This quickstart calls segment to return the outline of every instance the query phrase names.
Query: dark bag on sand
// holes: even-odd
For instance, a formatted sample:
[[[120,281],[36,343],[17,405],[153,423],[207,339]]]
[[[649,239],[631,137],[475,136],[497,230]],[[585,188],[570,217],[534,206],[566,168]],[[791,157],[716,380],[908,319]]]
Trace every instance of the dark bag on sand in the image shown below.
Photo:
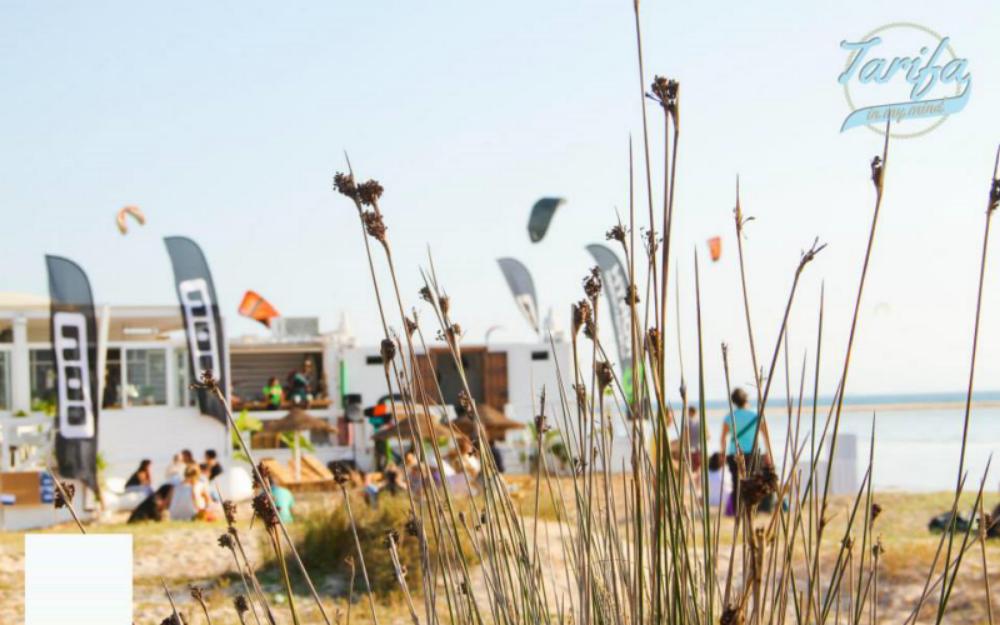
[[[928,525],[929,531],[936,533],[946,532],[951,528],[952,522],[952,512],[945,512],[932,518]],[[970,530],[970,521],[958,514],[954,521],[954,532],[959,533],[964,533]]]
[[[1000,538],[1000,503],[993,510],[989,517],[990,521],[990,525],[987,529],[987,538]]]

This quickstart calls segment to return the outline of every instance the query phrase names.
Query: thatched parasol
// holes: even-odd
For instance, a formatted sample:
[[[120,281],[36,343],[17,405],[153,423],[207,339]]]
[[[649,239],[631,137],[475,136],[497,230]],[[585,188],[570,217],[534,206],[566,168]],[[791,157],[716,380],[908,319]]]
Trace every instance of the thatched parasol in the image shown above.
[[[524,424],[506,417],[502,412],[493,407],[486,404],[481,403],[477,405],[477,410],[484,429],[490,440],[498,439],[503,440],[508,430],[524,428]],[[476,426],[470,414],[453,420],[453,425],[472,439],[476,439]]]
[[[329,432],[335,429],[327,421],[314,416],[302,408],[293,407],[285,416],[279,419],[264,421],[262,431],[272,433],[294,432],[297,434],[304,431],[313,431],[317,430]],[[301,453],[298,435],[294,438],[293,453],[293,461],[296,481],[301,480]]]
[[[423,439],[430,440],[450,439],[453,433],[459,438],[466,438],[460,430],[443,425],[433,418],[427,419],[422,414],[415,418],[406,418],[379,430],[372,436],[374,441],[397,441],[397,432],[404,442],[411,441],[415,437],[422,435]]]
[[[314,416],[304,409],[297,407],[293,407],[285,416],[279,419],[269,420],[263,422],[262,431],[270,433],[295,432],[299,432],[312,430],[331,431],[334,429],[327,421]]]

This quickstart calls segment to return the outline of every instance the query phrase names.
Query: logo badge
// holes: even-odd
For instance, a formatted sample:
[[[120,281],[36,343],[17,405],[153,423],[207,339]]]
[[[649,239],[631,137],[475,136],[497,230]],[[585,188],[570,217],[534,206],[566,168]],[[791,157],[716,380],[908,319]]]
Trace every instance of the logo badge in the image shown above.
[[[880,26],[860,39],[842,41],[840,45],[848,54],[845,68],[838,77],[851,111],[841,125],[841,132],[860,126],[865,126],[884,135],[886,122],[891,117],[893,137],[904,138],[921,136],[940,126],[949,116],[964,109],[970,97],[972,77],[968,67],[968,60],[955,52],[950,38],[919,24],[899,22]]]

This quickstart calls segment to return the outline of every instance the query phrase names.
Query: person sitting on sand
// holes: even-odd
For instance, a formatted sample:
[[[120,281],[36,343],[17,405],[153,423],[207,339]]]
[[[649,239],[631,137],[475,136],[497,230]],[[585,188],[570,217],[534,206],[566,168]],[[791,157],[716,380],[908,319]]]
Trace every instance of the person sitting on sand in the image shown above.
[[[468,476],[470,482],[474,482],[478,476],[481,470],[481,465],[476,451],[472,443],[467,438],[460,438],[458,441],[458,448],[447,455],[452,467],[458,472],[465,472]]]
[[[201,468],[209,481],[213,480],[221,474],[223,473],[223,466],[218,462],[216,450],[212,449],[206,449],[204,456],[204,462],[202,463]]]
[[[186,466],[182,459],[181,454],[175,454],[172,458],[171,462],[167,467],[165,473],[165,480],[171,484],[179,484],[183,479],[183,474]]]
[[[167,483],[162,485],[153,493],[148,496],[133,510],[128,519],[129,524],[147,521],[159,522],[164,520],[164,514],[169,508],[174,487],[171,483]]]
[[[391,495],[396,495],[401,491],[406,489],[407,487],[404,477],[404,473],[395,463],[390,462],[383,472],[383,482],[382,489],[387,491]]]
[[[767,463],[771,462],[770,449],[765,455],[761,450],[767,445],[768,433],[766,422],[761,424],[758,413],[747,408],[748,396],[742,388],[732,390],[731,399],[735,409],[724,417],[722,426],[720,455],[724,458],[731,474],[733,491],[739,482],[739,471],[737,461],[737,445],[745,458],[744,462],[748,465],[756,443],[758,451],[762,453],[761,461]],[[770,511],[771,503],[770,499],[765,499],[758,508],[764,512]],[[758,427],[762,431],[758,442]]]
[[[185,470],[183,482],[175,487],[170,503],[169,512],[172,520],[214,520],[215,516],[210,507],[211,499],[206,483],[201,478],[201,472],[198,466],[191,463]]]
[[[292,509],[295,503],[294,497],[290,490],[276,483],[274,479],[269,477],[270,491],[280,518],[283,523],[288,524],[293,522],[294,518],[292,514]]]
[[[153,493],[151,471],[151,460],[147,459],[143,459],[135,472],[130,476],[125,485],[126,492],[141,492],[148,496]]]

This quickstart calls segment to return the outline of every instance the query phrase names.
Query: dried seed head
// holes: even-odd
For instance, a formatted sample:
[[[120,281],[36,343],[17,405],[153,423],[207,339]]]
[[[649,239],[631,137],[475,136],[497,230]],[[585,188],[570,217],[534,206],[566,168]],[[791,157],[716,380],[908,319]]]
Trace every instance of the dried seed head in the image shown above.
[[[431,291],[428,286],[424,286],[419,290],[419,294],[422,299],[429,303],[433,303],[434,299]]]
[[[589,322],[592,316],[592,309],[588,300],[584,299],[572,305],[572,331],[574,336],[578,334],[579,330]]]
[[[678,109],[679,83],[675,80],[671,80],[661,76],[655,76],[654,81],[650,86],[651,93],[647,93],[647,97],[656,101],[660,104],[666,114],[670,114],[676,128],[678,121]]]
[[[161,625],[187,625],[186,619],[178,613],[176,616],[172,614],[163,620],[161,621]]]
[[[378,181],[371,179],[357,186],[357,191],[360,202],[364,205],[377,207],[377,203],[384,190]]]
[[[646,339],[646,348],[653,362],[659,362],[662,345],[661,335],[656,327],[648,329]]]
[[[418,328],[417,322],[407,317],[404,317],[404,324],[406,333],[408,337],[411,337]]]
[[[396,344],[391,338],[386,338],[381,341],[380,351],[382,359],[384,365],[388,367],[391,362],[394,358],[396,354]]]
[[[202,602],[204,601],[203,589],[197,586],[189,585],[188,588],[191,596],[195,601]]]
[[[606,240],[610,241],[613,240],[617,241],[624,245],[626,241],[626,234],[625,230],[621,224],[619,224],[614,226],[606,232]]]
[[[195,382],[190,385],[190,389],[204,390],[214,394],[218,389],[218,380],[216,380],[211,370],[203,370],[199,376],[199,381]]]
[[[466,391],[463,389],[458,392],[457,401],[458,405],[464,414],[473,415],[473,403],[470,397]]]
[[[362,219],[367,233],[373,238],[385,245],[387,240],[386,237],[387,227],[384,223],[381,213],[371,210],[362,213]]]
[[[267,527],[273,527],[279,524],[278,514],[271,502],[266,493],[262,493],[253,498],[252,504],[254,512],[256,516],[260,518]]]
[[[720,618],[720,625],[743,625],[745,621],[744,613],[741,607],[729,605],[723,611]]]
[[[233,535],[226,533],[219,536],[218,541],[219,546],[223,548],[230,549],[235,549],[235,541]]]
[[[810,249],[802,252],[801,254],[800,261],[797,271],[801,272],[807,264],[813,260],[819,252],[821,252],[826,247],[826,243],[821,245],[820,246],[818,236],[814,241]]]
[[[446,329],[445,337],[448,342],[454,346],[456,346],[461,338],[462,334],[461,326],[457,323],[453,323]]]
[[[346,174],[341,172],[337,172],[334,177],[334,181],[333,183],[334,189],[343,195],[356,200],[358,199],[358,190],[353,177],[351,174]]]
[[[596,324],[592,318],[587,320],[585,324],[583,333],[585,337],[593,341],[597,335]]]
[[[387,549],[391,549],[395,545],[399,543],[400,534],[394,529],[389,529],[385,534],[383,544]]]
[[[595,300],[599,295],[601,291],[602,285],[599,268],[595,266],[591,269],[589,274],[583,279],[583,288],[586,295],[591,301]]]
[[[442,315],[446,317],[449,313],[450,309],[450,299],[447,295],[443,295],[438,298],[438,304]]]
[[[261,489],[269,486],[270,477],[271,477],[269,468],[261,461],[257,466],[257,471],[254,476],[254,489]]]
[[[749,507],[755,507],[771,495],[777,491],[778,479],[772,466],[762,463],[755,471],[740,481],[740,498],[743,505]]]
[[[646,249],[647,253],[650,258],[655,257],[658,247],[659,239],[655,235],[653,230],[644,230],[643,234],[645,238]]]
[[[884,547],[880,537],[879,537],[875,543],[872,548],[872,554],[874,558],[878,558],[885,553]]]
[[[61,489],[56,489],[54,500],[54,508],[59,509],[65,507],[69,507],[71,501],[75,495],[75,484],[68,482],[60,482]],[[66,496],[62,495],[65,490]]]
[[[350,481],[350,476],[347,467],[341,463],[336,463],[333,467],[334,480],[338,484],[342,486],[346,484]]]
[[[583,384],[576,384],[572,386],[576,396],[577,404],[581,409],[585,409],[586,405],[586,401],[587,397],[586,388]]]
[[[234,606],[237,612],[241,615],[249,611],[250,607],[246,596],[242,594],[238,594],[233,600]]]
[[[630,284],[627,288],[625,297],[623,299],[624,302],[629,305],[633,305],[638,304],[640,300],[638,294],[637,288],[634,284]]]
[[[543,414],[535,417],[534,423],[536,431],[539,436],[543,435],[551,429],[548,424],[546,416]]]
[[[872,524],[883,510],[882,506],[877,503],[872,503],[871,508],[871,512],[870,517]]]
[[[606,388],[612,384],[613,376],[611,365],[606,361],[598,361],[595,366],[595,373],[598,384],[599,391],[602,395]]]
[[[881,190],[884,170],[884,164],[880,156],[875,156],[871,162],[871,168],[872,180],[877,190]]]
[[[227,525],[231,526],[235,524],[236,518],[236,504],[230,500],[226,500],[222,502],[223,510]]]
[[[411,513],[404,527],[406,534],[413,537],[419,537],[421,532],[421,522]]]
[[[1000,207],[1000,178],[993,180],[991,185],[989,205],[989,210],[994,210]]]

